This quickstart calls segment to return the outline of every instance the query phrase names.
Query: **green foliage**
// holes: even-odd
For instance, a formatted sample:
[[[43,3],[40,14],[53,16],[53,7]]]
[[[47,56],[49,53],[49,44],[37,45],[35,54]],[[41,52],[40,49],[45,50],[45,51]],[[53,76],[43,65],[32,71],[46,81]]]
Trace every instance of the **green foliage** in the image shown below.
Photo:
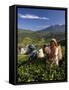
[[[61,40],[58,42],[61,46],[65,46],[65,40]]]
[[[28,82],[35,82],[33,81],[38,82],[38,81],[42,82],[40,81],[55,80],[64,80],[65,78],[65,31],[64,26],[63,26],[59,28],[59,26],[55,27],[50,27],[46,29],[39,31],[34,31],[36,32],[29,30],[18,30],[18,45],[21,46],[25,46],[30,44],[34,44],[38,50],[43,44],[48,44],[49,46],[50,41],[53,37],[57,39],[59,42],[58,42],[62,47],[62,52],[63,56],[62,63],[61,67],[58,66],[58,67],[54,64],[52,67],[50,64],[50,60],[45,58],[40,59],[38,58],[39,59],[32,61],[34,60],[30,61],[29,58],[29,56],[27,55],[18,55],[18,59],[17,64],[18,62],[17,69],[17,78],[18,82],[25,82],[23,83]]]
[[[65,39],[65,25],[59,26],[61,25],[53,25],[55,26],[50,26],[50,27],[37,31],[39,30],[35,31],[27,30],[22,29],[24,30],[18,30],[18,41],[20,44],[23,40],[23,39],[27,37],[32,38],[32,41],[33,39],[35,43],[36,42],[43,38],[44,40],[45,38],[46,42],[49,42],[52,38],[56,38],[57,40],[61,40]],[[64,42],[63,40],[63,42],[62,45]]]
[[[41,38],[37,43],[38,46],[40,46],[44,45],[45,41],[44,38]]]
[[[45,58],[39,59],[39,58],[36,60],[29,61],[31,60],[29,60],[29,56],[27,55],[22,55],[18,56],[18,64],[17,69],[18,73],[17,71],[17,76],[18,82],[25,82],[23,83],[28,82],[35,82],[33,81],[38,82],[39,82],[51,80],[64,80],[65,78],[65,48],[63,47],[62,46],[63,56],[62,62],[63,60],[61,67],[57,66],[56,66],[54,63],[52,67],[50,64],[50,60],[49,60]]]
[[[22,43],[25,45],[32,44],[32,39],[28,37],[27,37],[23,39]]]
[[[18,61],[17,62],[19,67],[23,62],[24,62],[28,60],[29,56],[27,55],[18,55]]]

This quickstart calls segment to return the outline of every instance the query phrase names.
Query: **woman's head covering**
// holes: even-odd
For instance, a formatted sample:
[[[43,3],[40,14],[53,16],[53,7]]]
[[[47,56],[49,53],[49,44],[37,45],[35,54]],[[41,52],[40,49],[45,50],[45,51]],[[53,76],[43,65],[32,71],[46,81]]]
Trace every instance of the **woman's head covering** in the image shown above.
[[[53,39],[52,37],[51,42],[54,42],[57,47],[57,44],[58,46],[57,41],[54,37]]]

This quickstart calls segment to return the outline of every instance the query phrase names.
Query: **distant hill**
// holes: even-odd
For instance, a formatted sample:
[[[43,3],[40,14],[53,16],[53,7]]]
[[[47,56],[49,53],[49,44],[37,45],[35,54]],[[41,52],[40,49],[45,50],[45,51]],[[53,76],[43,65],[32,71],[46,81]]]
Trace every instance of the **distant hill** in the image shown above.
[[[33,31],[29,30],[25,30],[19,29],[18,32],[18,41],[21,42],[23,38],[28,37],[30,37],[32,35]]]
[[[38,31],[24,30],[18,30],[18,38],[19,42],[23,40],[25,37],[29,37],[35,40],[41,40],[39,39],[43,38],[47,41],[51,39],[51,38],[55,38],[59,40],[61,40],[65,39],[65,25],[52,25],[54,26],[50,26],[46,28],[42,29]]]
[[[21,33],[29,33],[33,32],[33,31],[25,29],[23,30],[24,29],[19,29],[18,32]]]
[[[41,30],[37,31],[38,32],[65,32],[65,25],[53,25],[51,26],[50,26]]]

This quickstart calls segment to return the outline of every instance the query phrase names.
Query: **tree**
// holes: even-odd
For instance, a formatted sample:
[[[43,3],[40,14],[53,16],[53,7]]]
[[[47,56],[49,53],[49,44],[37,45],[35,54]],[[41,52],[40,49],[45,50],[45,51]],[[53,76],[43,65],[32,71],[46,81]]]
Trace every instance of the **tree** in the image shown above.
[[[41,46],[46,43],[45,42],[44,38],[43,37],[39,42],[38,40],[38,45]]]
[[[24,45],[32,44],[33,40],[30,38],[29,37],[25,37],[22,42]]]

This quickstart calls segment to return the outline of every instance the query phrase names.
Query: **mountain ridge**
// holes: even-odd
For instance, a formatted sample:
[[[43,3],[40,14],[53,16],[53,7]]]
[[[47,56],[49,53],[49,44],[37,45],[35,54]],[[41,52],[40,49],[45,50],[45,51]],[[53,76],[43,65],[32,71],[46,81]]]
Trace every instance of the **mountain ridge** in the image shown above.
[[[55,29],[58,29],[59,27],[59,29],[63,27],[64,29],[62,30],[61,31],[64,31],[65,30],[65,26],[63,23],[63,25],[55,24],[57,25],[52,25],[42,29],[34,31],[33,30],[25,29],[19,29],[17,30],[23,31],[36,32],[41,32],[45,31],[49,32],[50,30],[50,29],[54,29],[53,30],[50,31],[53,31]],[[60,30],[55,30],[56,31],[60,32]]]
[[[43,38],[46,40],[48,39],[55,38],[59,40],[60,39],[65,39],[65,25],[52,25],[54,26],[50,26],[44,29],[42,29],[39,31],[23,30],[18,30],[18,40],[21,41],[26,37],[28,37],[34,40],[39,40]]]

